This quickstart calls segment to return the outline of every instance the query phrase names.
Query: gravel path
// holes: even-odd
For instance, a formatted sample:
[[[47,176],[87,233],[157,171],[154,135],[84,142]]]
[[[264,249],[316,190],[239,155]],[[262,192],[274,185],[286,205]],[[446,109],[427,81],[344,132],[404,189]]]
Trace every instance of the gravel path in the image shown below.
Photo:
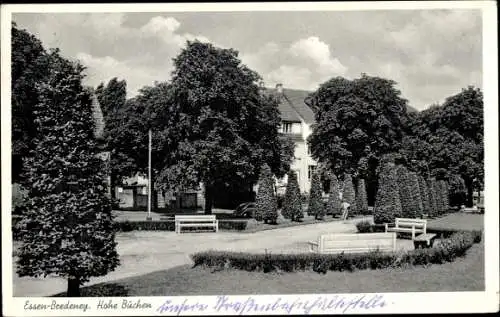
[[[355,223],[363,219],[314,224],[263,231],[252,233],[223,232],[213,233],[193,233],[177,234],[173,232],[157,231],[137,231],[117,234],[118,250],[120,255],[121,265],[113,272],[103,277],[93,278],[85,286],[144,274],[173,267],[192,263],[189,254],[210,249],[255,252],[265,252],[265,248],[271,253],[286,252],[302,252],[307,251],[307,241],[316,240],[319,234],[356,232]],[[13,279],[14,287],[14,296],[49,296],[66,290],[66,281],[60,278],[52,277],[37,279],[17,276],[14,269]],[[412,241],[398,240],[398,248],[408,248]]]

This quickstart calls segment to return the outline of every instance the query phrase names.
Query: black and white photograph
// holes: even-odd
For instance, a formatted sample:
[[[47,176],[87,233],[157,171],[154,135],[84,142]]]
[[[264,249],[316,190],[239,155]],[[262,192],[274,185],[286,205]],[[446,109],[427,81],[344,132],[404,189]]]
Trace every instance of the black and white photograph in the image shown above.
[[[3,308],[6,316],[100,315],[307,314],[402,312],[412,293],[421,297],[409,306],[427,312],[493,312],[499,310],[498,213],[498,87],[496,3],[489,1],[451,1],[423,4],[399,2],[305,3],[204,4],[2,5],[2,242]],[[482,298],[484,302],[452,302],[453,294],[458,298]],[[440,296],[448,296],[450,306],[438,304]]]

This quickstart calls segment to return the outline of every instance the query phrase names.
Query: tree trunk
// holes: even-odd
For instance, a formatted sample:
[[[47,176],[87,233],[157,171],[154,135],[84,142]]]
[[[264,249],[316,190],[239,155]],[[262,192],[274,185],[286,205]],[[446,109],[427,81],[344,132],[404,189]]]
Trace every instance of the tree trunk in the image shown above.
[[[68,277],[67,297],[80,297],[80,281],[79,277],[70,277],[69,279]]]
[[[205,206],[204,213],[208,215],[212,214],[213,198],[213,186],[209,185],[205,185]]]

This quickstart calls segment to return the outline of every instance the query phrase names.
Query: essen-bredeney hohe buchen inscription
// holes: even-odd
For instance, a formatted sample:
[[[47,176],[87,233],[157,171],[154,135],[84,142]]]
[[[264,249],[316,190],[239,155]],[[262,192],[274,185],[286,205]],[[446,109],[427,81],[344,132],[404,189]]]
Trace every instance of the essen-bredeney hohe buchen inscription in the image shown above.
[[[73,303],[69,300],[62,301],[60,300],[38,301],[34,301],[26,300],[24,306],[24,311],[49,310],[78,310],[84,312],[93,308],[98,310],[117,309],[148,309],[152,308],[152,304],[147,302],[141,301],[140,299],[136,300],[125,299],[119,300],[113,300],[99,300],[95,307],[87,303]]]

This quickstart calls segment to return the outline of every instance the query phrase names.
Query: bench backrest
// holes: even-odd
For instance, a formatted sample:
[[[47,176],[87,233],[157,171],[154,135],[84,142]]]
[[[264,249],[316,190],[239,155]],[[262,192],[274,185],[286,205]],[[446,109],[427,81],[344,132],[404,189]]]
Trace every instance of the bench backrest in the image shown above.
[[[205,222],[213,222],[216,220],[216,216],[214,215],[175,215],[175,221],[192,222],[198,221]]]
[[[425,219],[402,218],[396,218],[395,223],[396,227],[403,228],[403,227],[408,228],[415,227],[415,229],[423,229],[425,232],[427,224],[427,220]]]
[[[352,234],[332,234],[320,235],[318,243],[318,250],[323,253],[339,253],[343,252],[348,253],[357,253],[373,251],[377,249],[381,251],[394,251],[396,247],[396,233],[392,232],[387,233],[374,233]]]

